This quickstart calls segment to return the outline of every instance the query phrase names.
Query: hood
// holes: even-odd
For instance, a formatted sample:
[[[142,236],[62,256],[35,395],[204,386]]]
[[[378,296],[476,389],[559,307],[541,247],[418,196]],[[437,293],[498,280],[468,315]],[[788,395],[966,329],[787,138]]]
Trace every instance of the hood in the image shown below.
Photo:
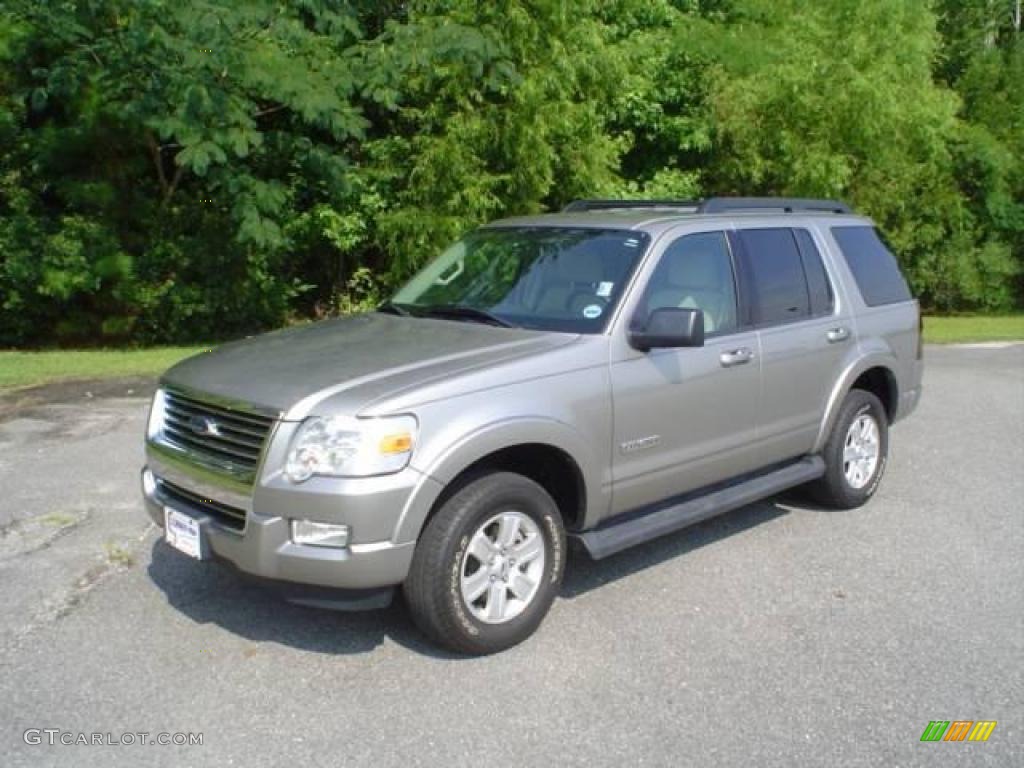
[[[517,357],[540,352],[571,342],[576,336],[439,319],[403,317],[380,313],[371,313],[319,322],[233,342],[181,362],[164,374],[162,382],[275,411],[290,419],[299,419],[314,411],[318,403],[331,396],[332,403],[343,402],[347,411],[355,414],[361,405],[401,389],[407,389],[415,380],[428,381]]]

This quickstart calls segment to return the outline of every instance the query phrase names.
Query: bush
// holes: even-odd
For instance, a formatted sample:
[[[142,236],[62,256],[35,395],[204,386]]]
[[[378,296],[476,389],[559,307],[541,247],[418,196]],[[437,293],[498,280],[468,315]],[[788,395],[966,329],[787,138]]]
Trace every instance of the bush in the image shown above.
[[[659,0],[563,3],[552,0],[487,4],[456,0],[391,4],[329,0],[286,4],[265,0],[236,5],[197,0],[98,0],[61,4],[13,0],[0,22],[0,345],[191,341],[249,333],[295,320],[370,308],[448,241],[490,217],[555,209],[574,197],[781,194],[845,197],[877,220],[891,239],[917,292],[930,308],[996,310],[1020,305],[1024,235],[1022,43],[986,3],[951,4],[937,15],[915,0],[826,0],[813,4],[751,0],[682,4]]]

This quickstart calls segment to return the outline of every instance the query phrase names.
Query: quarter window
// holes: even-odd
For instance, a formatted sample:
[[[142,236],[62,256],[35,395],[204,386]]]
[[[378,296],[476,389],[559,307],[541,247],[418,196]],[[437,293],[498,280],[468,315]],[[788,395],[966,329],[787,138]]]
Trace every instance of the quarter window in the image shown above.
[[[807,317],[811,314],[808,288],[801,257],[792,231],[787,228],[773,229],[747,229],[738,231],[737,235],[743,247],[743,264],[749,290],[752,319],[753,324],[761,326],[789,322]]]
[[[881,239],[875,229],[869,226],[844,226],[831,228],[832,233],[844,256],[867,306],[875,306],[906,301],[912,298],[910,291],[894,256]]]

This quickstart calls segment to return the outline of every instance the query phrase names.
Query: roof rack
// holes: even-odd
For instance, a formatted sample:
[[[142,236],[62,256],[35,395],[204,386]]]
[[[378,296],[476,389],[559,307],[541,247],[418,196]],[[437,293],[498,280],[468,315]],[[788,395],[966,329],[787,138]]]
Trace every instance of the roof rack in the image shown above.
[[[564,207],[563,212],[576,212],[617,209],[654,209],[663,208],[679,210],[691,213],[721,213],[747,211],[815,212],[841,214],[849,214],[853,212],[848,205],[840,201],[821,199],[774,197],[713,197],[702,201],[680,200],[576,200]]]
[[[661,199],[639,200],[605,199],[579,199],[571,202],[563,208],[563,212],[580,212],[619,209],[650,209],[665,208],[696,213],[702,203],[698,200],[681,200]]]
[[[849,214],[853,212],[848,205],[840,201],[821,199],[774,197],[713,197],[702,202],[697,212],[704,213],[717,213],[750,210],[780,210],[787,213],[803,211],[808,212],[819,212],[841,214]]]

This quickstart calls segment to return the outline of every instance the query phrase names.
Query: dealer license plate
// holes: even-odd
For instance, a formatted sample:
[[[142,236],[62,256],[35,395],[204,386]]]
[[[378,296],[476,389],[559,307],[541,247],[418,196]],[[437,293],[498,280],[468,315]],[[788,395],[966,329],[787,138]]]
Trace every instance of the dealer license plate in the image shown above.
[[[203,559],[202,534],[198,520],[165,506],[165,538],[168,544],[189,556],[198,559]]]

